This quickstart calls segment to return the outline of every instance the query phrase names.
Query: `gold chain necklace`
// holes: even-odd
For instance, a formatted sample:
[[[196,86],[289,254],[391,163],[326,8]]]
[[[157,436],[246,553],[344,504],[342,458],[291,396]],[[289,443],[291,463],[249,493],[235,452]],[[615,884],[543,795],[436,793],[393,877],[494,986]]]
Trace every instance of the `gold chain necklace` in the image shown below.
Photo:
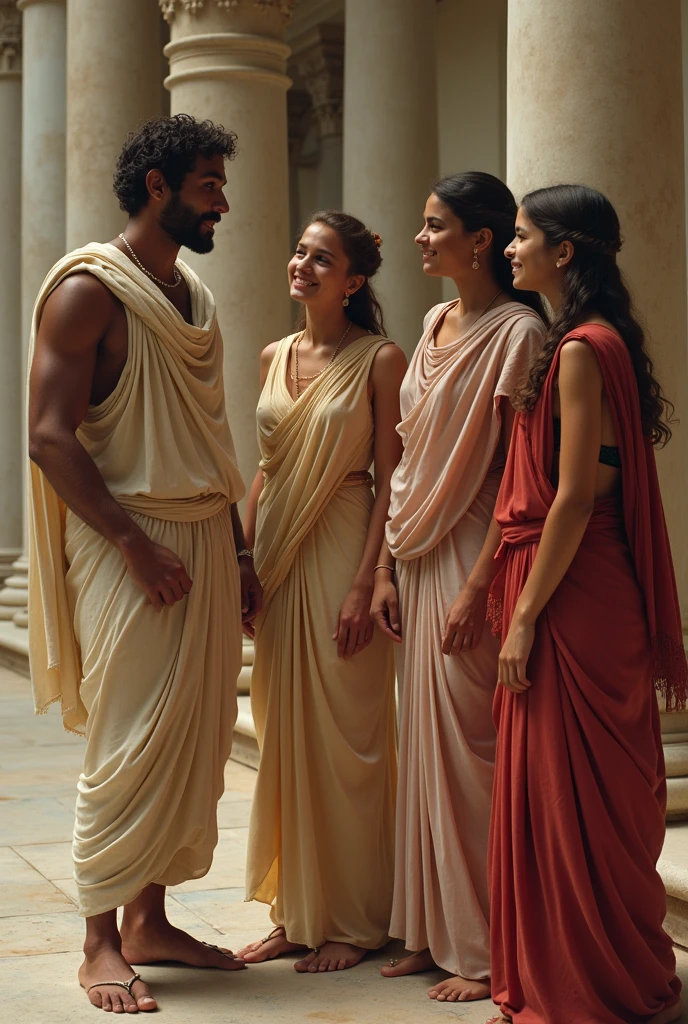
[[[500,288],[498,291],[490,301],[472,323],[468,329],[476,324],[485,314],[496,300],[502,293],[503,289]]]
[[[334,360],[353,325],[353,321],[350,321],[342,337],[336,347],[333,354],[330,359],[322,369],[313,375],[305,376],[299,375],[298,354],[299,346],[306,332],[302,331],[294,347],[294,363],[295,373],[289,375],[295,383],[297,399],[300,397],[300,381],[313,380],[320,376],[331,364]]]
[[[181,274],[175,265],[173,269],[174,283],[170,284],[159,278],[146,269],[139,259],[123,233],[120,233],[119,237],[124,243],[129,253],[139,269],[158,285],[168,289],[173,289],[179,286],[183,279]]]

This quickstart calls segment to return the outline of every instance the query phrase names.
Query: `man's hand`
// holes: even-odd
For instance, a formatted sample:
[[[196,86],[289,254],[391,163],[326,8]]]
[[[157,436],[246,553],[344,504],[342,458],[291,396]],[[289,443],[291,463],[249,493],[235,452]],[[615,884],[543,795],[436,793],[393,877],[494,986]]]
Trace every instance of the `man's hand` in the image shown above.
[[[181,560],[175,552],[165,546],[156,544],[141,531],[141,534],[120,547],[129,573],[136,584],[144,591],[156,610],[161,610],[164,605],[171,606],[182,599],[191,591],[192,583]]]
[[[241,594],[241,609],[243,632],[252,639],[254,635],[253,621],[262,609],[262,587],[256,574],[252,558],[248,556],[241,556],[238,560],[240,574]]]

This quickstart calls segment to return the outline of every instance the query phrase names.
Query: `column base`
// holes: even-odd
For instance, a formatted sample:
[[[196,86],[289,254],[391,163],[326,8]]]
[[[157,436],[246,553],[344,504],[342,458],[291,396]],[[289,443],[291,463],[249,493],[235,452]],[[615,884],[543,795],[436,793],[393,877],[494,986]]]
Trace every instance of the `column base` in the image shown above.
[[[21,550],[14,548],[0,548],[0,586],[3,586],[7,578],[13,574],[12,566],[21,557]]]
[[[23,554],[11,565],[11,574],[4,581],[4,585],[0,593],[0,621],[13,621],[22,628],[26,628],[28,621],[25,613],[28,603],[28,558]]]

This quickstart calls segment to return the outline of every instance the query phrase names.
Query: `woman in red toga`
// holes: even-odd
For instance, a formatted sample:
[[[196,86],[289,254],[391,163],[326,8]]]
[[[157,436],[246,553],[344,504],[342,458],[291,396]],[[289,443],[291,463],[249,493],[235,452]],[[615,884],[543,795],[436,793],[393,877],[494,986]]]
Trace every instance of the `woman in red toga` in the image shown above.
[[[509,456],[489,536],[474,572],[482,575],[501,542],[491,600],[491,618],[503,637],[495,709],[498,738],[490,849],[492,993],[505,1020],[521,1024],[615,1024],[644,1021],[665,1024],[680,1018],[680,988],[671,941],[664,931],[665,893],[656,866],[664,838],[665,776],[655,685],[667,698],[667,707],[684,706],[688,677],[672,563],[656,474],[653,446],[668,441],[667,408],[615,259],[621,244],[617,214],[605,196],[586,187],[563,185],[526,195],[516,221],[516,237],[509,249],[516,287],[544,293],[555,311],[547,341],[522,390]]]

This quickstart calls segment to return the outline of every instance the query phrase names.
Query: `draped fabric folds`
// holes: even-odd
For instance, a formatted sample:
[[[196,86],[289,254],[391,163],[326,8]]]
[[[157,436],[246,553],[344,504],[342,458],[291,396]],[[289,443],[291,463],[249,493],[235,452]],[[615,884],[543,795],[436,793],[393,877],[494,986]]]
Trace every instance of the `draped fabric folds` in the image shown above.
[[[441,654],[441,639],[446,613],[465,583],[484,543],[503,471],[500,404],[513,393],[544,336],[544,325],[528,307],[510,301],[486,314],[459,340],[439,348],[433,343],[437,327],[453,302],[432,309],[401,390],[402,422],[398,429],[404,441],[404,454],[392,482],[391,517],[386,531],[390,550],[396,558],[403,640],[398,661],[401,701],[395,883],[391,933],[414,951],[429,948],[436,963],[451,973],[474,979],[489,978],[489,913],[486,864],[495,739],[492,711],[498,647],[486,629],[477,649],[459,658]]]
[[[271,904],[274,923],[284,926],[289,940],[314,947],[329,939],[375,949],[386,942],[392,889],[394,791],[396,776],[393,657],[389,640],[376,631],[371,645],[348,661],[338,658],[333,634],[341,604],[350,589],[363,554],[374,496],[359,475],[372,464],[373,422],[367,384],[374,356],[386,339],[367,336],[349,345],[297,401],[293,400],[286,385],[292,336],[280,342],[258,405],[259,440],[265,481],[259,503],[256,539],[256,568],[264,587],[264,607],[257,624],[251,699],[262,755],[251,817],[247,869],[247,897]]]
[[[221,342],[212,295],[189,268],[180,263],[192,300],[193,324],[188,324],[161,291],[113,245],[92,244],[63,257],[48,274],[35,305],[30,358],[43,305],[54,288],[70,274],[90,273],[103,282],[124,306],[128,327],[128,357],[117,386],[104,403],[90,408],[76,435],[94,461],[110,491],[151,539],[178,552],[194,583],[190,596],[157,613],[131,578],[118,551],[66,508],[42,472],[32,463],[29,478],[29,619],[31,668],[37,712],[60,700],[65,728],[87,735],[85,762],[79,785],[74,845],[75,868],[81,913],[90,916],[129,902],[149,883],[173,884],[207,873],[217,839],[214,808],[221,793],[236,712],[236,680],[241,664],[240,594],[230,508],[243,492],[225,412]]]
[[[680,706],[685,700],[686,664],[682,649],[677,597],[652,448],[642,433],[637,387],[628,351],[614,331],[588,324],[565,337],[586,340],[598,358],[621,452],[622,497],[599,500],[569,569],[539,617],[527,675],[533,686],[521,696],[498,687],[494,704],[498,739],[490,849],[492,916],[493,997],[517,1024],[609,1024],[645,1020],[675,1003],[680,990],[670,938],[662,931],[666,895],[655,866],[663,844],[666,788],[658,709],[652,681]],[[534,560],[544,522],[556,493],[550,481],[553,454],[552,393],[559,369],[559,348],[534,412],[519,415],[495,514],[502,528],[504,566],[493,587],[496,604],[503,602],[503,635]]]

